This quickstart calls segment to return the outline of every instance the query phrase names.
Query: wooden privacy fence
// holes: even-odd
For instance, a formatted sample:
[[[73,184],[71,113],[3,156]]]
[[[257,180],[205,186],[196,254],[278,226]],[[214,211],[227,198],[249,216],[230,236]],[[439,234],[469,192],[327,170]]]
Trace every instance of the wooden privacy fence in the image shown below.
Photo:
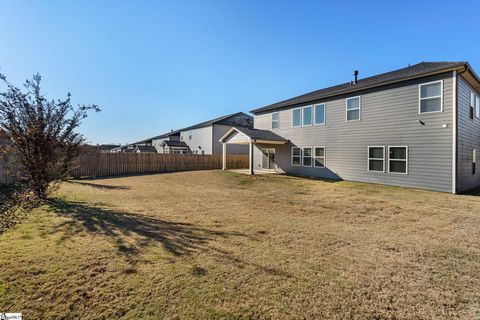
[[[148,154],[126,153],[100,153],[96,154],[81,154],[76,161],[77,165],[76,169],[72,173],[72,177],[76,178],[89,177],[96,177],[135,174],[201,170],[222,169],[222,155],[194,155],[172,154]],[[227,169],[241,169],[248,168],[248,155],[227,155]]]

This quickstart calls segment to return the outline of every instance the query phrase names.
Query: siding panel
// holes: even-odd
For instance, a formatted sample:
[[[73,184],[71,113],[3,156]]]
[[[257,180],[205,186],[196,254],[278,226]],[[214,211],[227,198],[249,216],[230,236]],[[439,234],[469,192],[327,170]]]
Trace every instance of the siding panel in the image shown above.
[[[474,117],[473,121],[469,116],[470,100],[470,92],[473,91],[478,95],[480,94],[474,91],[460,75],[458,78],[458,120],[458,129],[457,170],[457,187],[459,192],[465,191],[480,186],[480,169],[477,162],[477,172],[474,176],[472,173],[472,153],[473,149],[477,149],[477,158],[480,153],[480,119]]]
[[[403,84],[351,95],[354,96],[361,95],[361,121],[346,122],[345,100],[348,96],[327,100],[325,110],[325,125],[291,128],[292,108],[279,110],[279,129],[271,129],[271,113],[255,115],[254,128],[270,130],[291,141],[287,146],[276,147],[276,162],[280,171],[295,174],[318,177],[359,181],[428,189],[451,192],[452,186],[453,83],[452,72]],[[404,146],[408,146],[409,152],[408,175],[387,173],[368,172],[367,167],[368,146]],[[443,79],[444,112],[419,114],[419,84]],[[291,146],[326,146],[326,168],[300,167],[291,166]],[[255,152],[255,167],[261,167],[260,149]],[[388,171],[388,155],[386,155],[386,171]],[[417,120],[422,120],[426,125],[421,125]],[[447,128],[442,127],[446,124]]]

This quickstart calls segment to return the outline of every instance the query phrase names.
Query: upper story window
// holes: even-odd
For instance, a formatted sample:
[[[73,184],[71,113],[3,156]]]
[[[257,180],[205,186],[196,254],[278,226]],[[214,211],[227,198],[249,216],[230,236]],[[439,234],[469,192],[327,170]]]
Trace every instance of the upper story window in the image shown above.
[[[192,140],[192,136],[193,134],[192,130],[190,130],[188,135],[188,139],[191,140]]]
[[[302,108],[302,117],[303,119],[302,124],[303,126],[307,126],[312,125],[312,106],[307,106]]]
[[[301,108],[297,108],[292,110],[292,127],[300,127],[301,125],[301,114],[302,110]]]
[[[360,97],[354,97],[352,98],[347,98],[346,101],[346,121],[353,121],[360,120],[361,110],[361,102]]]
[[[475,119],[474,118],[475,111],[476,97],[473,91],[471,91],[470,98],[469,114],[469,118],[471,119]]]
[[[323,104],[318,104],[314,106],[314,124],[317,125],[321,125],[325,124],[325,103],[321,103]]]
[[[443,81],[438,81],[422,84],[419,85],[419,113],[439,112],[443,111]]]
[[[480,97],[478,96],[476,96],[476,117],[479,118],[480,118]]]
[[[279,128],[279,112],[276,112],[272,113],[272,121],[271,125],[272,129],[276,129]]]

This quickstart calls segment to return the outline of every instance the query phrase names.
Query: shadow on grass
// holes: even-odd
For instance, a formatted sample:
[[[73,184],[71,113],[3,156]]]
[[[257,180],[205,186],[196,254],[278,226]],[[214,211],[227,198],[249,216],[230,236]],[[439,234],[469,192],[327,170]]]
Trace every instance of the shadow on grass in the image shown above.
[[[58,199],[52,199],[49,204],[49,210],[72,218],[56,226],[53,232],[63,232],[62,242],[76,235],[81,235],[86,231],[93,234],[106,236],[112,240],[120,254],[125,257],[128,262],[134,264],[138,262],[142,249],[151,245],[159,244],[168,252],[178,257],[190,254],[194,252],[207,252],[211,256],[223,263],[232,263],[240,268],[251,266],[272,275],[285,276],[291,276],[274,268],[265,267],[253,262],[248,262],[240,259],[231,252],[213,247],[209,243],[220,238],[239,237],[249,237],[243,233],[214,230],[189,223],[168,221],[154,218],[144,215],[92,206],[82,202],[70,202]]]
[[[63,240],[85,231],[95,234],[105,235],[115,240],[119,252],[129,254],[136,254],[141,247],[154,243],[159,243],[169,252],[177,256],[187,254],[217,237],[227,237],[231,235],[241,235],[237,233],[229,233],[196,226],[189,223],[175,222],[157,219],[144,215],[95,207],[82,202],[71,202],[55,199],[50,201],[50,209],[59,214],[66,215],[74,219],[64,222],[56,227],[56,231],[65,231]]]
[[[105,185],[87,182],[70,180],[66,182],[68,183],[82,185],[90,187],[101,190],[107,190],[105,191],[112,190],[128,190],[131,188],[126,186]]]

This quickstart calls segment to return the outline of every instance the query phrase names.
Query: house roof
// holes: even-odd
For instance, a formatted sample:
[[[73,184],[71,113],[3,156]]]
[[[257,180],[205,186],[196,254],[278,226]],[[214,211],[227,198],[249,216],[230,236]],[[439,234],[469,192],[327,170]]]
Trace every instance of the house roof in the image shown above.
[[[140,145],[136,146],[137,151],[138,150],[142,153],[157,153],[157,151],[155,147],[154,146],[146,145]]]
[[[176,141],[166,140],[162,142],[164,143],[163,144],[170,147],[181,147],[188,148],[188,145],[183,141]]]
[[[240,142],[242,143],[249,142],[254,141],[252,142],[269,143],[267,142],[276,143],[286,143],[289,141],[282,137],[271,131],[267,130],[256,129],[240,127],[233,127],[228,131],[221,137],[219,141],[223,143],[225,139],[230,136],[234,131],[238,132],[244,135],[249,140]]]
[[[140,143],[144,143],[148,141],[166,138],[173,135],[179,135],[181,131],[186,131],[200,128],[209,126],[215,124],[225,125],[232,126],[253,127],[253,118],[249,115],[242,112],[238,112],[236,113],[230,114],[206,121],[190,126],[159,135],[151,138],[136,142],[136,144]],[[234,117],[238,115],[243,115],[244,117],[239,119]]]
[[[107,151],[118,148],[119,146],[120,148],[120,145],[108,144],[102,144],[104,145],[99,145],[95,147],[102,151]]]
[[[356,84],[349,82],[318,90],[289,99],[263,107],[252,110],[254,114],[292,106],[304,104],[335,96],[372,88],[385,85],[431,75],[455,70],[462,67],[465,67],[470,70],[478,82],[478,78],[473,71],[467,62],[422,62],[417,64],[404,68],[358,80]]]

